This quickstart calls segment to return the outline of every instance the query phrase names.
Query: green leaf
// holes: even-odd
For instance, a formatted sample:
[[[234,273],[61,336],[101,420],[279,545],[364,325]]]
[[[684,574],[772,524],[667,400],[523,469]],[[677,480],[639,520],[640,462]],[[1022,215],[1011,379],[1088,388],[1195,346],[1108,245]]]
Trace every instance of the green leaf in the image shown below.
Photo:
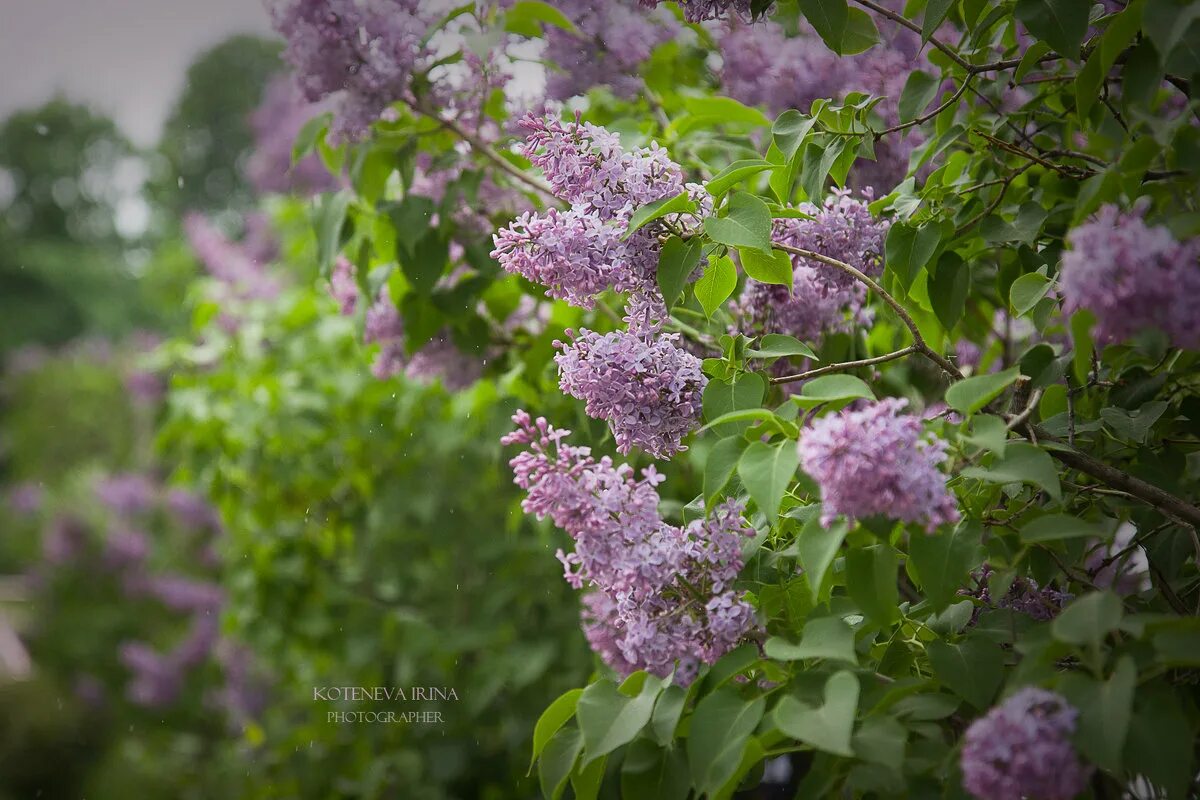
[[[776,660],[791,661],[811,658],[832,659],[857,665],[857,659],[854,648],[854,631],[841,617],[827,616],[808,620],[805,624],[800,643],[795,644],[779,637],[772,637],[764,644],[764,650],[767,656]]]
[[[538,0],[519,0],[504,14],[505,31],[536,38],[542,34],[538,23],[548,24],[569,32],[577,32],[577,28],[566,15],[549,3]]]
[[[928,287],[931,305],[938,319],[947,330],[952,330],[964,314],[967,298],[971,283],[971,266],[955,253],[948,252],[939,257],[936,269],[929,280]]]
[[[711,793],[721,788],[737,769],[745,743],[760,722],[765,706],[765,698],[759,697],[747,702],[736,689],[725,687],[716,690],[700,701],[692,715],[687,750],[693,785],[702,793]]]
[[[754,348],[749,348],[744,352],[748,357],[757,358],[775,358],[795,356],[801,356],[814,360],[819,360],[815,353],[804,343],[792,336],[783,334],[765,334]]]
[[[980,448],[995,453],[1000,457],[1004,457],[1007,443],[1008,431],[1006,424],[1000,417],[989,415],[975,415],[971,421],[971,433],[959,435],[961,440]]]
[[[958,599],[957,590],[966,583],[970,571],[982,561],[981,531],[977,523],[963,521],[950,531],[930,535],[913,533],[909,538],[907,570],[923,591],[933,610],[940,610]]]
[[[854,376],[842,374],[833,374],[818,377],[804,383],[799,397],[794,399],[806,408],[820,403],[861,398],[874,399],[874,394],[865,382]]]
[[[1054,638],[1060,641],[1081,646],[1088,645],[1098,647],[1109,633],[1117,628],[1123,615],[1122,605],[1119,597],[1111,592],[1102,591],[1089,593],[1075,600],[1054,619],[1051,628]]]
[[[314,224],[317,241],[318,262],[322,275],[328,275],[341,246],[341,235],[351,198],[347,191],[322,195],[316,205]]]
[[[1018,316],[1022,316],[1034,308],[1037,304],[1048,292],[1054,283],[1050,279],[1039,273],[1028,273],[1015,280],[1009,290],[1010,304]]]
[[[684,191],[677,195],[660,199],[639,207],[632,215],[622,239],[627,239],[636,231],[651,222],[671,214],[696,212],[697,208],[696,204],[688,197],[688,193]]]
[[[1027,483],[1043,489],[1056,500],[1062,500],[1061,487],[1056,468],[1048,453],[1035,445],[1023,442],[1010,442],[1007,446],[1005,456],[996,458],[988,467],[966,467],[959,473],[966,477],[976,478],[995,483]]]
[[[899,120],[904,123],[915,119],[934,99],[937,95],[941,82],[938,78],[920,70],[911,72],[901,92],[899,102]]]
[[[1200,19],[1200,7],[1186,0],[1150,0],[1146,4],[1143,14],[1143,27],[1160,55],[1161,65],[1169,71],[1192,75],[1199,67],[1192,63],[1195,59],[1186,57],[1195,50],[1196,24]]]
[[[674,739],[674,735],[689,695],[688,690],[677,685],[670,685],[663,690],[655,706],[650,727],[651,732],[655,740],[660,744],[666,746],[671,744]]]
[[[655,702],[662,684],[656,679],[648,679],[646,688],[634,698],[620,692],[615,684],[608,680],[597,681],[585,688],[578,699],[576,713],[583,738],[585,752],[584,759],[585,764],[610,752],[631,741],[650,720]]]
[[[890,625],[898,617],[897,560],[896,553],[890,545],[880,543],[863,548],[851,549],[846,556],[846,580],[850,596],[868,618],[882,626]]]
[[[435,212],[435,205],[430,198],[419,195],[408,195],[401,202],[388,206],[387,213],[394,230],[398,253],[411,249],[426,235],[430,228],[431,220]]]
[[[685,240],[673,235],[665,243],[660,254],[657,275],[658,283],[668,309],[672,307],[679,298],[688,279],[698,264],[703,248],[701,240],[697,238]]]
[[[802,186],[806,196],[812,201],[819,204],[824,194],[824,189],[829,172],[840,155],[846,142],[846,137],[837,137],[835,141],[809,141],[805,147],[802,158],[801,168]]]
[[[766,204],[756,196],[744,192],[732,195],[727,205],[727,214],[723,217],[710,217],[703,219],[704,230],[713,241],[733,247],[747,247],[759,249],[765,253],[771,251],[771,214]]]
[[[836,53],[842,54],[842,46],[849,14],[846,0],[799,0],[799,6],[804,16],[829,48]]]
[[[1132,658],[1127,655],[1119,659],[1111,677],[1106,682],[1100,682],[1078,673],[1070,673],[1063,678],[1058,688],[1079,711],[1075,740],[1083,754],[1101,767],[1114,773],[1119,773],[1122,767],[1122,754],[1132,714],[1134,695],[1137,679],[1137,670]]]
[[[894,771],[900,771],[903,766],[908,732],[905,727],[894,718],[889,716],[871,716],[864,720],[859,729],[854,735],[852,742],[855,755],[860,759],[885,766]]]
[[[773,445],[758,441],[752,442],[743,453],[738,465],[738,472],[743,484],[758,507],[771,522],[775,519],[787,487],[795,474],[799,459],[797,449],[793,441],[787,439]]]
[[[1086,119],[1091,108],[1101,95],[1101,86],[1119,56],[1134,40],[1141,26],[1142,3],[1132,3],[1110,20],[1097,45],[1076,77],[1074,86],[1076,105],[1080,117]]]
[[[571,774],[571,784],[574,791],[574,800],[597,800],[605,772],[607,757],[605,756],[577,766],[576,770]]]
[[[745,438],[739,435],[725,438],[717,442],[710,451],[705,463],[703,488],[706,501],[711,501],[725,488],[733,474],[746,443]]]
[[[730,97],[703,95],[684,97],[685,110],[703,124],[712,123],[738,123],[767,128],[772,127],[772,121],[757,109],[746,105]]]
[[[546,709],[539,718],[534,729],[532,754],[530,764],[530,769],[550,740],[559,730],[568,721],[574,716],[579,697],[584,690],[577,688],[568,691],[561,695],[553,702]]]
[[[814,605],[819,601],[820,589],[825,576],[848,532],[848,524],[843,520],[835,520],[828,529],[821,525],[818,514],[814,514],[804,525],[797,538],[797,547],[800,563],[806,575]]]
[[[1004,677],[1005,654],[1000,645],[983,638],[972,638],[957,644],[949,644],[939,640],[930,641],[926,646],[926,653],[937,676],[947,687],[979,709],[985,709],[989,707]]]
[[[859,683],[854,674],[848,671],[839,671],[828,679],[824,688],[824,702],[822,706],[814,709],[802,703],[792,695],[786,695],[780,700],[773,713],[776,725],[782,732],[819,750],[847,757],[852,756],[851,741],[854,719],[858,708]]]
[[[730,296],[737,284],[737,270],[731,259],[727,255],[709,259],[701,278],[694,284],[694,294],[709,318]]]
[[[414,291],[423,295],[430,295],[447,266],[449,257],[449,241],[438,229],[430,229],[426,235],[418,241],[411,250],[407,250],[398,245],[397,256],[404,274]]]
[[[921,36],[923,45],[928,41],[945,19],[956,0],[928,0],[922,22]]]
[[[1033,35],[1049,44],[1057,52],[1071,59],[1078,59],[1081,41],[1086,33],[1090,8],[1090,0],[1017,0],[1014,13]]]
[[[543,796],[549,800],[557,800],[562,794],[568,779],[583,747],[582,737],[578,729],[572,727],[559,730],[547,744],[538,763],[539,783]]]
[[[945,397],[947,404],[956,410],[968,415],[972,414],[982,409],[998,396],[1021,376],[1019,368],[1014,367],[1002,372],[975,376],[955,382],[947,389]]]
[[[1092,327],[1095,322],[1095,316],[1087,309],[1080,309],[1071,316],[1070,323],[1071,338],[1074,348],[1072,363],[1072,370],[1077,381],[1082,384],[1086,384],[1091,367],[1091,358],[1093,350]]]
[[[921,269],[930,261],[940,242],[941,232],[940,225],[928,224],[918,227],[905,223],[898,222],[891,225],[885,240],[885,265],[896,277],[900,284],[907,290]]]
[[[324,112],[307,121],[301,128],[294,141],[291,153],[291,163],[295,164],[313,151],[319,141],[324,135],[332,119],[332,112]]]
[[[778,166],[762,159],[736,160],[706,183],[705,187],[709,194],[715,197],[719,197],[727,192],[734,186],[749,177],[770,169],[774,169]]]
[[[739,254],[742,267],[748,276],[761,283],[769,284],[786,285],[790,290],[793,285],[793,270],[791,260],[787,253],[781,251],[773,250],[768,253],[756,249],[740,248]]]
[[[650,739],[641,738],[634,741],[626,751],[621,774],[621,797],[626,800],[686,800],[689,793],[690,779],[688,765],[682,749],[657,747]]]
[[[1126,740],[1125,762],[1133,765],[1163,791],[1156,796],[1169,798],[1184,797],[1192,778],[1194,732],[1184,710],[1188,705],[1176,693],[1159,684],[1139,689],[1132,719]]]
[[[789,109],[781,114],[774,123],[772,130],[774,143],[781,153],[786,163],[790,162],[794,157],[817,121],[816,116],[807,116],[794,109]]]
[[[1144,444],[1152,427],[1161,417],[1168,407],[1168,403],[1164,401],[1150,401],[1133,410],[1116,407],[1107,407],[1100,410],[1099,415],[1106,425],[1120,440]]]
[[[879,42],[878,30],[871,16],[863,10],[856,8],[849,8],[840,51],[841,55],[848,56],[856,55],[866,51]]]
[[[1053,541],[1072,538],[1091,538],[1104,537],[1107,531],[1104,527],[1068,514],[1055,513],[1041,516],[1024,525],[1020,532],[1021,540],[1028,542],[1038,542]]]
[[[704,391],[702,402],[704,419],[709,422],[733,411],[760,407],[766,391],[766,382],[758,373],[742,373],[728,380],[722,379],[710,380]],[[744,425],[737,430],[745,429]]]

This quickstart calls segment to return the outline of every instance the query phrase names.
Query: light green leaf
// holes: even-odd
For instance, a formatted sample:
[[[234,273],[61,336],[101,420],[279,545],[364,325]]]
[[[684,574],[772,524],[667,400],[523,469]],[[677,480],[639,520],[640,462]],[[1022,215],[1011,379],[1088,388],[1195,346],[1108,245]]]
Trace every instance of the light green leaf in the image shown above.
[[[840,53],[845,56],[857,55],[866,51],[879,42],[878,30],[871,15],[862,9],[854,8],[849,8],[841,45]]]
[[[819,359],[809,346],[792,336],[783,334],[765,334],[754,348],[749,348],[745,351],[747,356],[755,358],[777,358],[795,356],[800,356],[819,361]]]
[[[940,610],[958,599],[957,590],[966,583],[970,571],[982,561],[981,530],[976,522],[962,521],[953,530],[930,534],[912,534],[909,539],[907,569],[915,581],[924,591],[927,599],[934,610]]]
[[[664,245],[660,254],[657,275],[658,283],[668,309],[672,307],[679,298],[688,279],[698,264],[703,248],[701,240],[697,238],[690,239],[686,241],[677,236],[671,236]]]
[[[322,195],[318,201],[315,210],[314,226],[316,230],[318,262],[322,275],[328,275],[341,246],[341,235],[351,198],[347,191]]]
[[[945,399],[948,405],[965,414],[972,414],[980,410],[997,397],[1021,376],[1019,368],[1013,367],[1005,371],[970,377],[956,382],[947,389]]]
[[[1018,278],[1009,289],[1010,304],[1019,316],[1030,312],[1048,292],[1054,283],[1045,276],[1039,273],[1028,273]]]
[[[742,192],[732,195],[727,205],[727,214],[722,217],[706,217],[703,223],[705,231],[713,241],[733,247],[746,247],[759,249],[765,253],[771,250],[771,215],[766,203],[754,195]]]
[[[1108,591],[1088,593],[1075,600],[1062,611],[1052,623],[1051,630],[1054,638],[1060,641],[1081,646],[1089,645],[1098,647],[1109,633],[1117,628],[1123,615],[1122,605],[1119,597]]]
[[[772,637],[764,644],[764,650],[767,656],[776,660],[791,661],[812,658],[833,659],[857,665],[857,659],[854,648],[854,631],[841,617],[827,616],[808,620],[805,624],[800,642],[795,644],[779,637]]]
[[[799,560],[806,576],[814,605],[819,601],[820,590],[825,574],[828,570],[848,532],[848,524],[843,520],[835,520],[828,529],[821,525],[818,514],[814,514],[804,525],[797,538],[797,549],[799,553]]]
[[[991,415],[975,415],[971,421],[971,434],[961,434],[960,439],[965,442],[988,451],[996,453],[1001,459],[1005,455],[1008,433],[1006,423],[999,417]]]
[[[782,732],[819,750],[847,757],[852,756],[851,741],[854,719],[858,708],[859,683],[854,674],[848,671],[839,671],[830,677],[824,686],[824,705],[815,709],[805,705],[793,696],[787,695],[780,700],[773,713],[776,725]]]
[[[793,441],[786,439],[776,444],[769,444],[759,441],[752,442],[744,452],[738,464],[738,474],[751,497],[769,521],[773,521],[777,514],[784,494],[796,471],[799,459],[797,449]]]
[[[1005,456],[994,459],[988,467],[969,467],[961,470],[960,474],[966,477],[976,478],[995,483],[1011,483],[1018,482],[1030,484],[1043,489],[1056,500],[1062,500],[1061,487],[1056,468],[1049,454],[1044,450],[1032,444],[1014,441],[1007,444]]]
[[[945,19],[956,0],[928,0],[923,18],[921,31],[922,43],[926,43],[936,31]]]
[[[779,116],[773,126],[773,140],[786,162],[790,162],[817,121],[816,116],[807,116],[794,109],[788,109]]]
[[[898,772],[903,767],[908,730],[892,716],[872,716],[865,719],[853,737],[853,748],[856,756],[862,760],[882,765]]]
[[[577,28],[566,15],[549,3],[538,0],[520,0],[505,12],[505,31],[531,37],[542,35],[538,24],[548,24],[569,32],[577,32]]]
[[[1101,95],[1101,86],[1119,56],[1134,40],[1141,26],[1142,3],[1132,3],[1111,19],[1084,66],[1076,76],[1074,87],[1077,110],[1080,117],[1086,119],[1091,108]]]
[[[694,294],[709,318],[726,301],[737,285],[736,268],[728,255],[714,258],[710,258],[703,274],[694,286]]]
[[[549,800],[558,800],[562,795],[569,777],[583,747],[583,741],[579,729],[572,727],[560,729],[548,742],[538,763],[539,782],[543,797]]]
[[[901,122],[907,122],[917,117],[933,100],[937,95],[941,82],[938,78],[920,70],[911,72],[902,90],[899,101],[899,118]]]
[[[810,407],[821,403],[862,398],[874,399],[874,394],[865,382],[854,376],[842,374],[833,374],[818,377],[804,383],[799,397],[793,399],[803,407]]]
[[[552,737],[557,733],[562,726],[574,716],[579,697],[583,693],[583,689],[577,688],[568,691],[561,695],[545,709],[535,725],[533,737],[533,747],[530,765],[531,771],[534,763]]]
[[[635,697],[630,697],[620,692],[612,681],[600,680],[586,687],[578,699],[576,713],[583,738],[585,752],[584,764],[609,753],[632,740],[650,720],[656,698],[662,685],[658,679],[653,679],[653,683],[647,679],[647,687]]]
[[[936,639],[926,644],[926,653],[937,676],[947,687],[979,709],[988,708],[1004,677],[1004,653],[1001,646],[984,638],[969,639],[957,644],[950,644]]]
[[[743,436],[730,436],[717,442],[710,451],[705,464],[703,486],[706,501],[711,501],[725,488],[733,474],[743,450],[747,444]]]
[[[748,701],[734,688],[720,688],[701,700],[692,715],[687,750],[693,784],[701,793],[711,793],[721,788],[737,769],[745,743],[760,722],[765,706],[765,698],[759,697]]]
[[[890,625],[898,617],[897,560],[896,553],[890,545],[880,543],[863,548],[851,549],[846,556],[846,580],[850,596],[868,618],[882,626]]]
[[[742,267],[748,276],[761,283],[784,285],[791,289],[793,285],[793,266],[789,255],[781,251],[773,250],[768,253],[756,249],[740,248],[739,254]]]
[[[762,376],[757,373],[742,373],[728,380],[722,379],[710,380],[704,391],[702,403],[704,419],[709,422],[732,411],[760,407],[766,391],[766,383]],[[743,429],[747,426],[742,425],[738,430]]]
[[[697,208],[696,203],[688,197],[688,193],[684,191],[677,195],[660,199],[639,207],[632,215],[622,239],[627,239],[636,231],[651,222],[671,214],[695,212]]]
[[[586,763],[580,763],[571,776],[571,784],[574,791],[574,800],[597,800],[605,772],[607,756],[605,756]]]
[[[733,186],[750,177],[767,170],[774,169],[778,166],[762,159],[746,159],[733,162],[705,184],[706,189],[711,196],[718,197],[729,191]]]
[[[846,0],[799,0],[800,9],[804,16],[829,48],[836,53],[842,54],[842,46],[849,14]]]
[[[1104,537],[1107,531],[1105,527],[1068,514],[1055,513],[1040,516],[1021,527],[1020,536],[1023,541],[1030,542],[1052,541],[1073,538],[1091,538]]]
[[[650,726],[650,730],[653,737],[658,743],[664,746],[670,745],[674,739],[674,735],[687,700],[689,695],[688,690],[677,685],[672,684],[663,690],[655,706]]]
[[[900,284],[907,290],[921,269],[927,265],[935,253],[940,242],[941,233],[940,226],[932,223],[917,227],[907,223],[892,223],[885,240],[885,265],[896,277]]]

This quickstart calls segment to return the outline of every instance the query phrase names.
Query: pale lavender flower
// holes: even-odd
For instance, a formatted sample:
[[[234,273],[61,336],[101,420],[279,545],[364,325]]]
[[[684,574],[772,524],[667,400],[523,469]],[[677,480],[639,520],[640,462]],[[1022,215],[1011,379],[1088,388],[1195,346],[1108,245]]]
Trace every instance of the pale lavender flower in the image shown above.
[[[618,451],[626,455],[635,445],[658,458],[667,458],[686,449],[680,442],[699,422],[703,389],[707,383],[698,358],[677,346],[678,334],[644,336],[618,330],[604,335],[584,329],[575,334],[568,330],[572,343],[554,342],[561,351],[554,357],[559,369],[561,390],[586,402],[585,409],[589,416],[607,421],[616,440]]]
[[[1149,590],[1152,586],[1147,553],[1142,546],[1133,544],[1138,532],[1133,523],[1125,522],[1118,527],[1111,543],[1106,544],[1099,540],[1090,540],[1083,566],[1096,586],[1103,589],[1108,588],[1121,595],[1130,595]]]
[[[13,511],[22,516],[29,516],[38,512],[42,507],[45,500],[45,490],[41,485],[33,482],[21,482],[11,488],[8,495],[8,502]]]
[[[202,215],[191,213],[184,218],[184,230],[190,245],[205,268],[223,287],[225,293],[237,301],[274,299],[280,291],[280,284],[265,268],[269,247],[252,217],[248,221],[246,242],[240,243],[232,242]]]
[[[145,580],[145,592],[174,611],[197,612],[218,610],[224,601],[224,593],[219,585],[177,575],[154,575]]]
[[[1077,724],[1078,712],[1060,695],[1043,689],[1025,687],[972,723],[964,735],[961,762],[964,788],[980,800],[1071,800],[1085,789],[1093,768],[1081,761],[1071,742]]]
[[[251,185],[259,193],[282,193],[293,192],[306,195],[336,189],[338,180],[327,170],[317,154],[310,153],[293,164],[292,154],[295,141],[302,128],[312,119],[329,108],[329,103],[315,104],[306,101],[289,77],[277,76],[266,85],[260,105],[250,116],[250,126],[254,136],[254,148],[245,163],[244,172]]]
[[[334,263],[330,279],[330,293],[337,302],[341,313],[348,316],[354,314],[358,305],[359,289],[355,276],[355,269],[352,263],[343,256],[339,256]]]
[[[98,500],[110,510],[120,515],[129,516],[148,510],[157,492],[157,484],[146,476],[136,473],[120,473],[97,479],[94,485],[94,491]]]
[[[465,353],[455,345],[447,331],[442,331],[412,355],[405,368],[405,373],[408,378],[420,382],[440,381],[445,389],[454,392],[467,388],[478,380],[484,370],[480,360]]]
[[[1115,205],[1105,205],[1089,220],[1071,231],[1066,238],[1070,248],[1062,255],[1061,286],[1065,312],[1089,309],[1096,317],[1095,337],[1102,342],[1124,341],[1147,329],[1161,329],[1178,348],[1200,348],[1200,317],[1195,300],[1200,293],[1200,236],[1178,242],[1166,227],[1146,225],[1143,206],[1125,214]]]
[[[167,508],[175,520],[184,527],[193,530],[209,529],[214,531],[220,527],[219,518],[216,511],[204,497],[192,491],[177,487],[171,489],[168,493],[166,501]]]
[[[127,689],[128,698],[135,704],[151,708],[162,708],[173,704],[182,690],[183,672],[166,656],[160,653],[144,642],[129,641],[121,644],[119,651],[119,660],[133,674]]]
[[[118,527],[108,531],[106,540],[103,547],[102,560],[107,568],[113,570],[120,570],[139,565],[144,562],[149,552],[149,541],[145,533],[141,531],[124,527]]]
[[[798,445],[802,467],[820,486],[822,502],[822,523],[828,526],[836,516],[844,515],[852,520],[877,515],[921,524],[930,532],[939,525],[956,522],[960,515],[953,495],[946,488],[944,475],[937,467],[946,457],[946,443],[937,437],[926,436],[924,426],[917,416],[900,414],[907,404],[906,400],[889,398],[817,419],[803,431]]]

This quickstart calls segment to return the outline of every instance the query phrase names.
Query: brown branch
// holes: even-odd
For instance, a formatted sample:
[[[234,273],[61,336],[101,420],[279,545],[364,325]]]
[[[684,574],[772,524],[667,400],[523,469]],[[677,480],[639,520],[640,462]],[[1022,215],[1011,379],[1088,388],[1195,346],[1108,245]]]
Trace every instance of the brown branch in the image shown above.
[[[899,359],[918,351],[915,346],[911,346],[880,356],[853,361],[836,363],[797,374],[777,377],[769,379],[772,385],[784,384],[808,379],[822,375],[883,363]]]
[[[953,93],[951,97],[928,113],[919,116],[910,121],[893,126],[874,134],[874,139],[877,141],[885,135],[904,130],[910,127],[923,124],[958,102],[969,86],[974,76],[973,72],[969,73],[963,80],[959,88]]]
[[[886,302],[896,312],[914,339],[913,348],[931,360],[954,379],[960,379],[964,377],[957,367],[926,343],[915,322],[905,308],[873,279],[851,265],[825,255],[809,250],[794,247],[776,242],[771,242],[774,248],[784,252],[810,259],[845,272],[863,283]]]

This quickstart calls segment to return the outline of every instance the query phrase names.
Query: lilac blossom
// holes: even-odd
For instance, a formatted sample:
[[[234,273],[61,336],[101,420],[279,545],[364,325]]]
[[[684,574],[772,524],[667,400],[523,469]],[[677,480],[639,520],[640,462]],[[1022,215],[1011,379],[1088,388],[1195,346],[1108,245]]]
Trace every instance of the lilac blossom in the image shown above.
[[[604,4],[584,0],[558,0],[555,5],[575,24],[577,31],[567,31],[551,26],[546,26],[544,58],[558,67],[548,72],[545,96],[562,101],[583,94],[597,84],[608,85],[617,96],[631,99],[644,90],[637,67],[649,57],[656,46],[672,39],[678,28],[674,18],[666,13],[648,14],[633,0],[610,0]]]
[[[1120,525],[1114,535],[1112,542],[1107,544],[1099,540],[1090,541],[1088,552],[1082,564],[1096,586],[1103,589],[1108,588],[1121,595],[1130,595],[1149,590],[1152,586],[1147,553],[1140,544],[1134,544],[1138,530],[1132,523],[1127,522]]]
[[[14,485],[10,490],[8,496],[8,504],[17,514],[28,516],[37,513],[43,506],[45,498],[45,490],[41,485],[33,482],[22,482]]]
[[[972,617],[972,622],[976,622],[982,609],[1003,609],[1017,612],[1040,622],[1046,622],[1057,616],[1074,596],[1050,586],[1040,586],[1035,579],[1025,576],[1018,576],[1013,579],[1008,589],[1002,597],[994,598],[991,593],[990,578],[995,572],[990,565],[985,564],[971,573],[976,586],[972,589],[960,589],[958,595],[975,598],[979,603]]]
[[[277,76],[266,85],[260,105],[250,116],[250,125],[254,138],[254,147],[246,162],[244,169],[247,179],[258,193],[284,193],[291,192],[307,195],[331,190],[337,187],[338,181],[324,166],[317,154],[311,153],[293,163],[292,156],[295,141],[302,128],[312,119],[328,109],[328,103],[314,104],[307,101],[289,77]]]
[[[1034,687],[1025,687],[973,722],[964,735],[961,762],[964,788],[980,800],[1069,800],[1084,791],[1093,768],[1081,761],[1071,742],[1079,712],[1058,694]]]
[[[519,444],[528,447],[510,461],[517,485],[528,491],[522,509],[540,519],[548,517],[571,536],[576,546],[571,553],[558,552],[566,580],[575,588],[593,586],[595,593],[585,600],[584,627],[590,643],[611,667],[624,674],[640,668],[665,677],[679,664],[711,663],[733,647],[754,624],[752,608],[732,585],[742,567],[741,544],[752,533],[742,518],[742,505],[736,501],[724,502],[708,518],[680,527],[666,524],[658,513],[659,496],[656,487],[664,478],[649,466],[638,480],[629,464],[615,465],[610,458],[593,459],[589,448],[569,445],[562,440],[570,433],[520,411],[513,417],[518,429],[502,438],[503,444]]]
[[[939,438],[926,435],[920,417],[900,413],[908,403],[904,399],[888,398],[817,419],[803,431],[798,445],[802,468],[814,479],[820,488],[822,501],[822,523],[827,526],[840,514],[853,520],[879,514],[908,522],[920,523],[930,532],[940,525],[958,521],[959,514],[954,497],[946,488],[945,477],[937,467],[946,457],[946,443]]]
[[[359,289],[355,276],[355,269],[353,264],[343,256],[338,256],[331,271],[329,289],[331,295],[338,304],[340,312],[344,315],[353,315],[357,308],[359,296]]]
[[[625,331],[614,331],[603,335],[585,329],[575,334],[568,330],[571,343],[555,342],[560,351],[555,357],[560,377],[560,388],[566,393],[584,401],[588,416],[607,421],[620,453],[627,454],[635,445],[658,458],[668,458],[686,449],[680,441],[699,423],[703,390],[708,381],[701,371],[701,360],[677,346],[678,334],[644,336]]]
[[[215,509],[200,495],[195,492],[179,487],[169,490],[166,500],[167,509],[178,523],[187,529],[194,530],[208,529],[215,531],[220,527],[219,517]]]
[[[126,693],[133,703],[150,708],[162,708],[173,704],[182,690],[183,674],[169,657],[157,651],[147,643],[138,641],[126,641],[119,648],[119,660],[132,674]]]
[[[1085,223],[1072,230],[1066,238],[1070,248],[1063,253],[1060,279],[1065,312],[1088,309],[1096,316],[1095,337],[1102,342],[1126,341],[1145,329],[1161,329],[1178,348],[1200,348],[1200,317],[1194,299],[1200,292],[1200,236],[1180,242],[1164,226],[1148,226],[1144,220],[1144,206],[1125,213],[1113,205],[1106,205]]]
[[[747,16],[751,13],[751,0],[674,0],[682,9],[686,20],[690,22],[700,22],[711,19],[716,19],[731,14]],[[652,8],[663,4],[664,0],[640,0],[641,5]]]
[[[225,294],[237,300],[268,300],[276,297],[280,289],[279,282],[266,271],[264,255],[269,252],[260,233],[253,225],[248,225],[248,236],[245,245],[231,241],[210,222],[201,215],[193,213],[184,218],[184,229],[190,245],[208,273],[220,283]]]
[[[108,569],[116,571],[138,566],[144,562],[149,552],[149,540],[144,532],[131,528],[119,527],[109,531],[103,548],[102,561]]]
[[[158,488],[154,482],[144,475],[136,473],[121,473],[98,478],[94,485],[94,491],[97,498],[106,507],[117,514],[128,516],[140,513],[149,509],[155,498]]]
[[[424,38],[431,22],[436,21],[453,6],[449,2],[408,0],[270,0],[268,6],[274,26],[287,42],[285,58],[296,69],[298,85],[310,103],[332,97],[336,110],[330,136],[334,139],[359,139],[393,102],[412,98],[410,78],[433,54]]]
[[[364,339],[369,344],[380,344],[380,349],[371,366],[372,374],[381,381],[403,373],[411,379],[424,382],[439,378],[448,391],[458,391],[474,383],[482,373],[482,365],[479,360],[464,353],[453,344],[449,332],[445,330],[438,333],[410,357],[406,352],[402,319],[385,286],[373,304],[367,309]]]

